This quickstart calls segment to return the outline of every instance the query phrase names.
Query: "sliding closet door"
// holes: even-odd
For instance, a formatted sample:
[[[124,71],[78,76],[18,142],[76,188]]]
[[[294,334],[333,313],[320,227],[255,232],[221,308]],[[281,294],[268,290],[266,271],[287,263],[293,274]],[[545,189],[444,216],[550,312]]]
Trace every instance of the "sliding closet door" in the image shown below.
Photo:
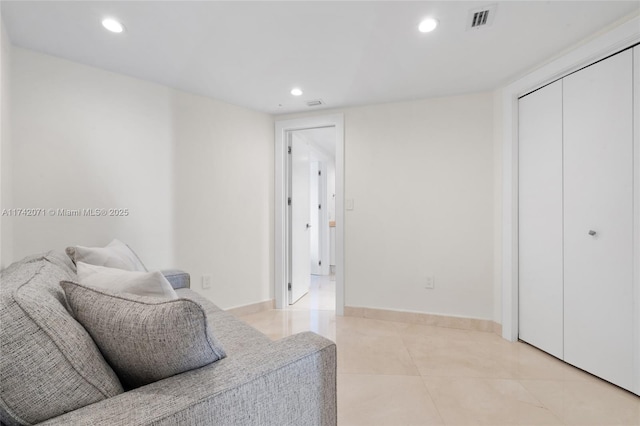
[[[632,389],[633,379],[633,119],[632,50],[628,50],[563,78],[564,153],[564,360],[627,389]]]
[[[563,358],[563,241],[562,220],[563,216],[562,183],[562,81],[558,81],[519,99],[519,338],[559,358]]]

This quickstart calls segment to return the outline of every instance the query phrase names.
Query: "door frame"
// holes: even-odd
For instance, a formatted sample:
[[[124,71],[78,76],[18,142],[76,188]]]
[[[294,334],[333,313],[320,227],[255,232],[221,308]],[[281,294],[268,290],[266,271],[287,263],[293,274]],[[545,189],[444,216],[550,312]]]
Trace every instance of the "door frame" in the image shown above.
[[[518,319],[518,243],[518,98],[530,92],[619,51],[640,43],[640,16],[636,16],[608,32],[597,37],[512,83],[503,89],[501,95],[502,117],[502,186],[501,190],[502,204],[501,214],[502,284],[502,337],[510,341],[517,341],[519,328]],[[635,254],[634,282],[635,318],[638,319],[640,304],[640,264]],[[640,155],[636,154],[634,192],[636,209],[640,210],[640,183],[637,171],[640,166]],[[635,329],[635,365],[636,377],[640,377],[640,330]],[[634,229],[635,239],[634,252],[640,254],[640,225]],[[635,131],[635,153],[640,150],[639,134]],[[637,379],[636,392],[640,391],[640,379]],[[640,129],[640,123],[636,122],[635,129]],[[634,211],[637,219],[640,211]]]
[[[344,114],[338,114],[328,115],[276,121],[275,126],[275,230],[274,238],[275,244],[274,292],[276,309],[285,309],[287,301],[287,284],[286,280],[287,262],[287,221],[286,216],[287,162],[287,133],[291,131],[330,127],[336,127],[336,148],[335,157],[336,179],[336,315],[344,316],[344,154]]]

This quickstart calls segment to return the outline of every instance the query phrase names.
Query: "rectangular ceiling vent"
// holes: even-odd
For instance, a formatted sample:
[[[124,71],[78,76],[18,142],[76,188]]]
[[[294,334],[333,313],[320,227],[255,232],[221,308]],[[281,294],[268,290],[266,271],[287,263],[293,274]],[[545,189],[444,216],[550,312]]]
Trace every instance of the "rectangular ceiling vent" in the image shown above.
[[[324,103],[321,99],[317,99],[315,100],[311,100],[306,102],[307,106],[310,107],[315,107],[319,106],[324,105]]]
[[[478,9],[474,9],[469,12],[467,27],[467,30],[485,28],[491,26],[495,17],[496,10],[497,8],[497,4],[493,4]]]

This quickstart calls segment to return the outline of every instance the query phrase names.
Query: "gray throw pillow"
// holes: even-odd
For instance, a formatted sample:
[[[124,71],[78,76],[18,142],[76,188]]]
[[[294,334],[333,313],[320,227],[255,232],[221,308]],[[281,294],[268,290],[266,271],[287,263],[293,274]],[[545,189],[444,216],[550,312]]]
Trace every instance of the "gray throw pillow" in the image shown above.
[[[105,290],[95,289],[64,280],[61,284],[76,318],[87,330],[108,362],[120,379],[125,388],[132,389],[167,377],[210,364],[226,356],[222,347],[213,334],[203,308],[196,302],[186,299],[167,300],[162,298],[110,293]]]

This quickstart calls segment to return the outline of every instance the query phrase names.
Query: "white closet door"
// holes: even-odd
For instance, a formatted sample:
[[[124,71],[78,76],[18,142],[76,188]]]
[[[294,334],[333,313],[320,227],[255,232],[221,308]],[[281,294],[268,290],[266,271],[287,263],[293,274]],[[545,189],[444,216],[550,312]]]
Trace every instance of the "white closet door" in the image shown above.
[[[563,308],[562,285],[562,81],[557,81],[520,99],[518,107],[519,111],[519,210],[519,338],[557,357],[562,358],[563,335],[562,314]]]
[[[564,142],[564,360],[626,389],[631,389],[633,381],[633,134],[633,104],[632,51],[628,50],[563,78]]]
[[[562,178],[562,81],[558,81],[519,99],[519,338],[559,358],[563,358],[563,233],[562,229],[563,209]]]
[[[634,129],[634,152],[635,156],[634,161],[634,199],[635,203],[634,208],[634,256],[635,261],[634,286],[635,299],[634,314],[634,321],[635,329],[634,333],[635,339],[634,355],[635,361],[635,371],[634,375],[635,381],[635,393],[640,396],[640,45],[633,49],[634,64],[633,68],[634,74],[634,118],[635,122]]]

